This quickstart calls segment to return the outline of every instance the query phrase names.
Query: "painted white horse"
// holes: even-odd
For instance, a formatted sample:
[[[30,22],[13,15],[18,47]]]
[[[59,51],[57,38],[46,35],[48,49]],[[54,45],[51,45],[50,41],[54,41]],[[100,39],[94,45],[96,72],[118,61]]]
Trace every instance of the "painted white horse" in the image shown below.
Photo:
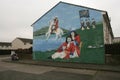
[[[56,38],[55,39],[61,38],[63,34],[63,30],[61,28],[57,28],[57,30],[52,32],[53,33],[57,34],[56,35]],[[54,22],[52,21],[50,21],[49,24],[49,28],[47,34],[46,32],[47,41],[51,35],[51,31],[53,30],[51,30],[54,26],[53,27]]]

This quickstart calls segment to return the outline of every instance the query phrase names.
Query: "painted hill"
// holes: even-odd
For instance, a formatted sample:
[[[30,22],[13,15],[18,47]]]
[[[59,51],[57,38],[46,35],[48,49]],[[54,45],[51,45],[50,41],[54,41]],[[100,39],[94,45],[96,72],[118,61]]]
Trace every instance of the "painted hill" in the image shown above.
[[[45,27],[44,27],[38,30],[33,33],[33,36],[36,36],[45,35],[48,30],[49,27],[47,26]],[[67,34],[68,30],[61,28],[65,34],[66,32]]]

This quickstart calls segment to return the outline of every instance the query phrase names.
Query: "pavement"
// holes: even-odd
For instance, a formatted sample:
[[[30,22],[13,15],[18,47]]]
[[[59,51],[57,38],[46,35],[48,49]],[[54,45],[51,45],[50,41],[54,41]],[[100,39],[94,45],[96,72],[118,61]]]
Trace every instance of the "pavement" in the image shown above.
[[[42,61],[28,60],[24,59],[26,60],[13,61],[9,60],[11,59],[9,58],[5,59],[2,59],[3,62],[15,63],[22,64],[35,65],[42,66],[46,66],[59,67],[66,68],[79,69],[83,69],[94,70],[105,71],[120,72],[120,64],[89,64],[75,63],[65,62],[61,62],[47,61]]]
[[[55,66],[56,65],[54,65],[50,62],[49,66],[48,67],[47,62],[43,65],[44,64],[37,61],[37,62],[32,61],[32,62],[28,60],[14,61],[16,62],[7,61],[8,59],[9,61],[9,57],[7,56],[0,56],[0,80],[67,80],[65,79],[72,80],[120,80],[120,74],[119,69],[117,72],[116,70],[118,69],[112,70],[110,70],[112,68],[112,65],[110,66],[109,70],[107,70],[101,69],[97,67],[96,69],[94,68],[95,69],[90,69],[89,67],[96,67],[94,64],[94,66],[90,66],[90,64],[88,65],[86,63],[86,65],[80,64],[84,67],[86,67],[87,66],[88,68],[82,68],[82,67],[80,68],[76,67],[78,68],[72,67],[74,68],[70,67],[64,66],[60,67],[62,66],[58,66],[63,63],[59,63],[59,65]],[[106,68],[109,66],[108,64]],[[64,64],[66,65],[69,63]],[[115,66],[113,66],[113,67],[117,67]],[[4,61],[5,59],[6,61]],[[22,63],[23,62],[25,63]],[[56,63],[57,65],[57,62]],[[75,67],[75,64],[74,65]]]

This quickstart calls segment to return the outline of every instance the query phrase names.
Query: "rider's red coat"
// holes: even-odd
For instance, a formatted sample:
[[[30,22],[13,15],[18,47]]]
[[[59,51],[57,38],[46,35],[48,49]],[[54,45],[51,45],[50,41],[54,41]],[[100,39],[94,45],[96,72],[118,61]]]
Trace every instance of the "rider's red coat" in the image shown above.
[[[58,26],[58,20],[55,20],[54,22],[55,30],[57,30]]]

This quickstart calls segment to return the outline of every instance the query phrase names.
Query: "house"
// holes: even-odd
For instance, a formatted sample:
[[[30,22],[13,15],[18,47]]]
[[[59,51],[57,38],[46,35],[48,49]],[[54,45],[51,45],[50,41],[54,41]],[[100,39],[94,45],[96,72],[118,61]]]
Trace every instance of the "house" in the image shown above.
[[[12,48],[13,49],[27,49],[31,47],[32,47],[32,39],[22,38],[16,37],[18,38],[16,38],[11,42]]]
[[[51,59],[53,59],[53,61],[68,62],[89,63],[104,64],[105,62],[105,44],[111,44],[113,43],[113,39],[114,37],[110,23],[110,20],[107,11],[100,10],[83,6],[68,3],[62,2],[60,2],[57,4],[51,9],[42,16],[31,25],[33,28],[33,59],[36,60],[44,60],[48,61]],[[70,49],[69,51],[67,50],[70,45],[69,46],[65,46],[61,48],[61,52],[58,50],[62,44],[66,41],[66,44],[68,45],[66,38],[71,35],[69,34],[74,31],[74,35],[76,32],[76,35],[80,36],[79,41],[77,41],[76,36],[75,36],[70,39],[74,40],[70,43],[73,43],[74,41],[74,47],[71,48]],[[61,57],[61,55],[57,56],[58,57],[53,57],[54,54],[54,56],[58,53],[63,54],[65,55]],[[73,52],[71,50],[74,48],[75,48]],[[74,56],[76,52],[76,54],[78,55],[76,56]],[[78,49],[78,52],[75,51]],[[66,57],[66,53],[67,55],[67,60]],[[80,55],[77,54],[80,53]]]
[[[10,50],[11,48],[11,43],[9,42],[0,42],[0,50]]]
[[[112,44],[114,39],[114,37],[111,26],[110,21],[110,19],[106,11],[104,11],[102,12],[103,18],[103,27],[104,31],[103,29],[104,33],[104,43],[107,44]]]

